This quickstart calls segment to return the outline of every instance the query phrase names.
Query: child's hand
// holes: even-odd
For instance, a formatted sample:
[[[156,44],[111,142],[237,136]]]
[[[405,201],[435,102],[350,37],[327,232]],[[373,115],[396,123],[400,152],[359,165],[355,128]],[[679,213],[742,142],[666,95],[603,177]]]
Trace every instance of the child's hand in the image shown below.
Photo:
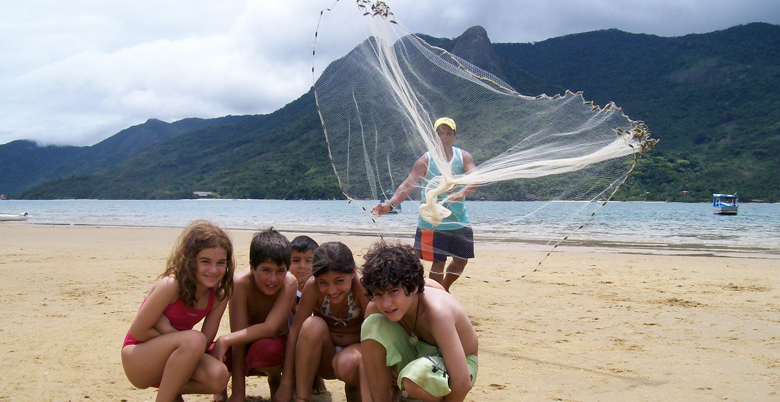
[[[224,362],[224,356],[227,351],[228,347],[223,337],[218,338],[209,352],[210,355],[220,361],[220,362]]]

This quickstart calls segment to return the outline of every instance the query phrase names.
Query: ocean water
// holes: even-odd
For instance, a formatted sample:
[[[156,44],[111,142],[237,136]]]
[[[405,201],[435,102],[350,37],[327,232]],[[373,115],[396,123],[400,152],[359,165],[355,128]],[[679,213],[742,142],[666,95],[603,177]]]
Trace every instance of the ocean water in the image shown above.
[[[737,216],[714,215],[708,203],[610,202],[591,216],[601,203],[561,202],[511,202],[467,201],[467,206],[477,240],[555,244],[568,235],[568,242],[583,244],[629,245],[649,248],[670,249],[694,249],[718,251],[738,250],[780,254],[780,204],[741,204]],[[30,217],[25,224],[44,225],[144,226],[183,227],[194,219],[208,219],[224,228],[253,230],[273,226],[281,231],[346,234],[413,236],[417,218],[417,205],[410,201],[402,203],[403,212],[374,219],[363,208],[369,209],[375,202],[362,200],[359,205],[347,201],[269,200],[49,200],[40,201],[3,200],[0,204],[0,213],[28,213]]]

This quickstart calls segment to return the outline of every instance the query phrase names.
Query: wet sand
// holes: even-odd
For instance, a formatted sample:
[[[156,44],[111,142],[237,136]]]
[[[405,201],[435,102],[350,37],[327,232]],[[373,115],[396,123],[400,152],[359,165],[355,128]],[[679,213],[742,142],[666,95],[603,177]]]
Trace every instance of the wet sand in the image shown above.
[[[465,276],[451,290],[467,309],[480,336],[480,376],[467,401],[587,401],[642,400],[679,401],[722,400],[755,401],[780,400],[780,254],[648,249],[644,247],[559,247],[533,272],[550,247],[530,244],[478,242],[475,257],[466,268]],[[42,226],[4,222],[0,227],[0,353],[6,362],[0,368],[0,401],[42,400],[47,401],[154,401],[156,390],[136,390],[125,378],[120,361],[121,342],[146,292],[160,273],[181,228]],[[339,240],[351,247],[359,264],[373,237],[308,234],[319,242]],[[240,268],[248,264],[249,231],[230,231]],[[248,393],[254,401],[268,400],[268,387],[261,377],[248,380]],[[344,401],[343,388],[336,380],[326,382],[333,395],[319,400]],[[187,396],[186,401],[207,401],[209,396]],[[228,316],[224,315],[220,333],[228,332]],[[301,233],[283,233],[291,238]]]

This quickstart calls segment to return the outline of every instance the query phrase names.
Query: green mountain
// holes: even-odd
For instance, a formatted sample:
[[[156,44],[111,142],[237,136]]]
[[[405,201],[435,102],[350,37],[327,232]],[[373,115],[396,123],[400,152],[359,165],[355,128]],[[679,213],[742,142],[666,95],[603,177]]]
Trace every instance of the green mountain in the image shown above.
[[[780,152],[780,43],[780,26],[761,23],[754,23],[711,33],[669,38],[607,30],[566,36],[532,44],[495,44],[494,48],[501,59],[547,82],[584,92],[585,97],[600,105],[613,101],[635,120],[643,120],[661,142],[643,161],[618,195],[619,199],[642,200],[704,201],[714,192],[736,192],[745,200],[758,199],[775,202],[780,200],[780,168],[777,156]],[[523,83],[510,81],[521,93]]]
[[[24,191],[20,198],[40,199],[59,198],[160,199],[193,198],[193,191],[210,191],[224,197],[244,198],[319,199],[341,197],[328,157],[328,153],[315,107],[313,93],[309,93],[270,115],[244,116],[230,123],[203,128],[167,139],[145,148],[126,160],[92,175],[73,175]]]
[[[490,43],[483,28],[473,27],[456,39],[424,37],[429,43],[445,48],[504,79],[518,91],[528,95],[562,93],[565,89],[584,92],[584,97],[602,106],[613,100],[634,120],[644,120],[660,143],[641,160],[636,170],[618,194],[617,199],[644,200],[707,201],[713,192],[737,192],[746,200],[780,201],[780,62],[780,26],[754,23],[711,33],[670,38],[608,30],[569,35],[535,43]],[[17,141],[0,146],[0,193],[17,194],[21,198],[113,198],[117,199],[188,198],[194,190],[211,191],[225,198],[340,198],[311,92],[272,114],[255,116],[230,116],[201,126],[199,121],[170,123],[179,129],[168,132],[163,122],[151,121],[124,131],[146,126],[148,142],[140,135],[131,136],[119,134],[91,147],[37,147],[26,141]],[[485,190],[477,194],[488,199],[520,198],[514,192]],[[24,168],[16,168],[15,163],[25,163]]]
[[[184,119],[170,124],[156,119],[150,119],[145,123],[128,128],[92,146],[87,147],[61,146],[38,146],[33,141],[19,140],[0,146],[0,193],[14,194],[33,187],[65,176],[93,174],[123,161],[139,151],[156,143],[190,131],[227,124],[242,118],[237,116],[228,116],[214,119],[200,119],[194,118]]]

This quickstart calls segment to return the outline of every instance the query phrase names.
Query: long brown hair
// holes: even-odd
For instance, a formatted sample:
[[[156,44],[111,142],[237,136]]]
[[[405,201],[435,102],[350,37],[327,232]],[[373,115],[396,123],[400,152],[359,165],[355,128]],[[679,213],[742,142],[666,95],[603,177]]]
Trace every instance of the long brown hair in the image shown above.
[[[221,301],[232,296],[233,284],[233,274],[235,266],[232,243],[226,233],[214,224],[204,220],[195,220],[180,235],[166,265],[166,270],[160,277],[172,276],[179,285],[180,296],[187,307],[195,307],[196,274],[197,270],[196,256],[201,250],[213,248],[221,248],[226,251],[227,259],[227,266],[223,277],[215,288],[215,294]]]

